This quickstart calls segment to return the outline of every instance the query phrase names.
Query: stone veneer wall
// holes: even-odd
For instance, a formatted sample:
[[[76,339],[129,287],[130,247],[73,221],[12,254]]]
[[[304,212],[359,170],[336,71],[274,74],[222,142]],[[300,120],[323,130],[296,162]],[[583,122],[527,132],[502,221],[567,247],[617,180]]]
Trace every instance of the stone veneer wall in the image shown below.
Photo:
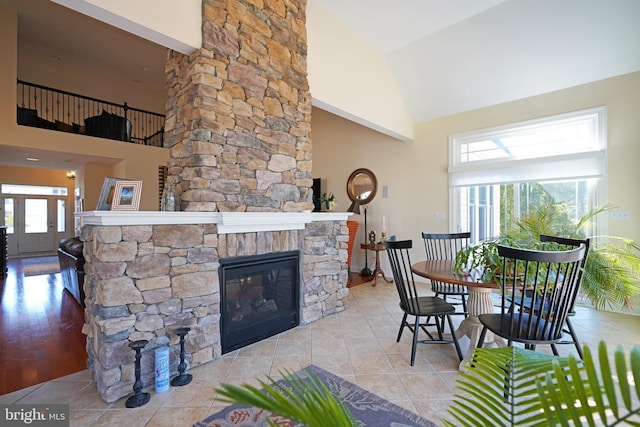
[[[128,346],[129,342],[141,339],[150,340],[142,355],[142,378],[145,385],[154,384],[154,348],[170,346],[170,359],[175,371],[179,356],[178,338],[173,331],[178,327],[187,326],[191,328],[186,340],[187,357],[192,367],[220,357],[220,294],[218,268],[220,258],[295,250],[301,250],[301,323],[307,323],[345,309],[347,272],[346,267],[348,231],[345,221],[324,221],[309,223],[305,230],[247,233],[218,235],[216,224],[133,226],[99,226],[85,225],[82,230],[86,274],[85,287],[87,307],[83,331],[87,336],[88,368],[104,401],[112,402],[131,393],[134,380],[134,353]]]
[[[190,56],[170,51],[166,67],[168,94],[164,146],[171,149],[168,167],[168,182],[174,184],[180,200],[180,211],[282,211],[291,212],[313,209],[311,194],[311,99],[307,79],[306,4],[306,0],[203,0],[203,47]]]
[[[181,211],[222,212],[296,212],[313,209],[312,194],[311,98],[307,81],[306,0],[203,0],[203,47],[190,56],[169,52],[166,67],[168,95],[165,128],[165,147],[170,149],[167,181],[175,185]],[[301,250],[302,321],[306,323],[343,309],[347,290],[346,244],[348,232],[345,221],[326,220],[308,223],[305,230],[218,235],[216,224],[189,225],[117,226],[84,225],[81,232],[85,247],[86,323],[82,331],[87,335],[88,365],[102,397],[109,403],[130,393],[134,379],[133,354],[127,343],[140,339],[150,340],[143,355],[143,382],[149,385],[153,379],[153,358],[149,352],[159,346],[170,345],[172,362],[177,359],[178,345],[173,329],[187,325],[193,329],[187,336],[187,350],[192,367],[220,356],[218,267],[220,258],[293,250]]]

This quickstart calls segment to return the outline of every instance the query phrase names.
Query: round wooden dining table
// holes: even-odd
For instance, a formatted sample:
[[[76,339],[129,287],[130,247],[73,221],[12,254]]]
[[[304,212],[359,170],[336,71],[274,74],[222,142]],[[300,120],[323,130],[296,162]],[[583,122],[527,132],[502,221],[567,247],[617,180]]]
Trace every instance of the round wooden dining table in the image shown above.
[[[478,318],[479,314],[494,313],[494,306],[491,295],[493,290],[498,288],[498,284],[494,282],[483,282],[478,271],[470,274],[459,274],[452,272],[452,260],[432,260],[415,263],[411,266],[414,274],[436,281],[466,286],[470,292],[467,301],[468,316],[460,324],[455,334],[458,339],[466,335],[470,340],[469,348],[460,365],[459,369],[464,372],[469,364],[483,327]],[[504,340],[487,330],[484,344],[492,342],[504,346]]]

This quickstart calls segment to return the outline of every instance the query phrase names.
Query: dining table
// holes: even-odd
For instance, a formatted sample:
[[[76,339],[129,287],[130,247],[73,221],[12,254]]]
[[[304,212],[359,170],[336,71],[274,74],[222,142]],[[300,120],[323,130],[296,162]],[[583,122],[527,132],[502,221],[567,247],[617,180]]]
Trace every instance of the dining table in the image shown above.
[[[492,281],[483,281],[481,272],[475,271],[468,273],[458,273],[453,271],[453,260],[426,260],[412,264],[412,272],[416,275],[436,281],[466,286],[469,291],[467,302],[468,317],[464,318],[455,332],[456,339],[466,336],[471,340],[467,351],[459,366],[459,371],[464,372],[469,365],[484,325],[477,319],[480,314],[494,313],[494,304],[492,298],[493,291],[499,288],[498,284]],[[501,337],[494,335],[491,331],[487,331],[484,342],[485,344],[493,342],[501,346],[506,345]]]

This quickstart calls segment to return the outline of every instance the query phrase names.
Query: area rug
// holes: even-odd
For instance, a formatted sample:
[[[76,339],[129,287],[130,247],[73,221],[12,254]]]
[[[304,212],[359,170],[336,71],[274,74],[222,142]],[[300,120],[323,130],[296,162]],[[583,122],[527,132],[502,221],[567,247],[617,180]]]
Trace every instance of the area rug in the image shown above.
[[[58,258],[54,256],[47,257],[27,258],[22,260],[24,276],[31,276],[51,274],[59,273],[60,271]]]
[[[329,390],[341,399],[352,412],[360,427],[369,426],[381,427],[392,426],[396,427],[413,426],[435,426],[437,425],[356,385],[314,365],[310,365],[306,370],[314,372],[327,386]],[[193,425],[195,427],[268,426],[268,418],[289,427],[302,426],[302,424],[297,423],[277,417],[264,410],[241,405],[232,405],[220,411]]]

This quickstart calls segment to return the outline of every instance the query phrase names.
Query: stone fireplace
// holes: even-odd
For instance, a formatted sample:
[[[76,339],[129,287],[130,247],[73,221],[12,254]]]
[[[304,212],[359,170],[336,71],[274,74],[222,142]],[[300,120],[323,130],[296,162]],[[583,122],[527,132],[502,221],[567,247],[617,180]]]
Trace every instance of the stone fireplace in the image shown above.
[[[86,322],[82,331],[87,335],[88,367],[104,400],[112,402],[131,393],[134,377],[133,354],[128,345],[132,340],[149,340],[142,354],[142,380],[146,386],[153,381],[153,357],[148,353],[161,346],[170,346],[172,362],[178,359],[179,347],[175,329],[184,326],[192,328],[186,338],[187,359],[193,367],[221,356],[221,293],[219,267],[235,257],[258,257],[295,252],[299,254],[299,269],[293,291],[298,301],[295,315],[303,325],[344,309],[347,292],[347,213],[312,213],[311,98],[307,81],[306,0],[275,0],[266,2],[250,0],[203,0],[203,47],[189,56],[169,51],[166,66],[168,94],[164,144],[170,151],[167,181],[175,187],[181,212],[88,212],[79,214],[85,259]],[[260,310],[286,304],[266,294]],[[237,316],[245,314],[246,302],[236,294]],[[252,303],[262,304],[255,294],[247,296]]]
[[[84,242],[86,303],[84,332],[87,336],[88,366],[103,400],[112,402],[131,393],[134,380],[134,358],[128,342],[144,339],[149,341],[142,354],[142,378],[145,385],[153,384],[153,351],[160,346],[170,346],[170,361],[174,366],[179,357],[179,344],[175,329],[184,326],[192,328],[186,338],[187,361],[194,367],[222,356],[221,331],[221,284],[219,270],[225,260],[266,255],[299,253],[298,307],[300,324],[306,324],[345,309],[347,267],[348,213],[162,212],[126,212],[94,211],[78,214],[82,227],[81,237]]]

